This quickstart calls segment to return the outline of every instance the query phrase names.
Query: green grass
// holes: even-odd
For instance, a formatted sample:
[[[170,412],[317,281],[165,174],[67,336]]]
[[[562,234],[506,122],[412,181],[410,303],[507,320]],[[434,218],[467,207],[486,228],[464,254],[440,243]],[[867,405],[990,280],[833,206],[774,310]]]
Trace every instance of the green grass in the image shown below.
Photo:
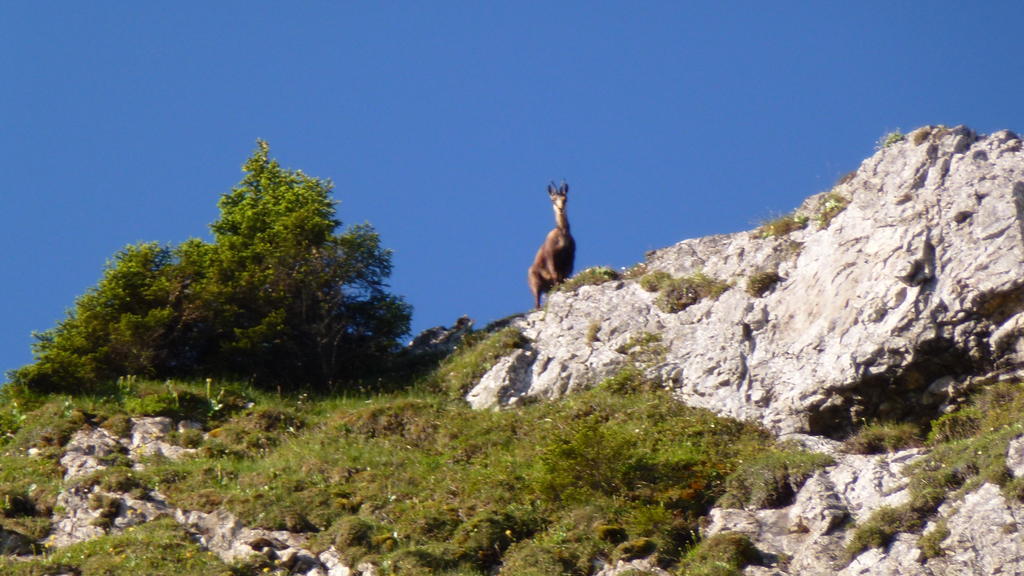
[[[808,456],[776,443],[763,429],[677,403],[645,370],[667,352],[657,334],[641,334],[620,348],[628,367],[592,389],[553,401],[502,411],[473,411],[457,394],[498,359],[524,342],[516,329],[474,335],[417,386],[391,393],[338,396],[277,395],[228,384],[157,382],[125,379],[102,394],[79,397],[31,395],[22,390],[5,390],[0,485],[8,496],[0,521],[4,527],[38,539],[45,535],[62,477],[57,460],[67,439],[82,426],[103,426],[124,435],[130,428],[130,418],[151,412],[200,422],[206,434],[179,434],[172,439],[199,448],[195,456],[182,460],[150,459],[144,471],[117,464],[74,482],[139,496],[157,488],[173,506],[199,511],[228,510],[249,527],[305,532],[314,553],[336,546],[349,564],[373,561],[383,574],[427,573],[456,575],[507,574],[590,575],[595,562],[650,557],[663,567],[695,566],[692,573],[718,573],[698,566],[736,565],[730,560],[694,560],[701,519],[719,498],[756,475],[749,463],[772,457],[794,478]],[[261,572],[264,564],[228,566],[201,550],[171,520],[165,520],[60,550],[45,550],[33,559],[0,565],[0,571],[36,575],[61,565],[85,574],[237,574]],[[109,504],[97,498],[94,504],[101,511]],[[759,472],[776,479],[776,468]],[[117,563],[131,555],[133,564]]]
[[[527,340],[517,328],[509,326],[495,332],[480,331],[467,335],[454,353],[442,361],[441,365],[427,380],[429,386],[436,390],[442,390],[454,398],[463,398],[477,381],[504,356],[526,345]]]
[[[778,449],[755,455],[742,463],[738,468],[726,481],[725,492],[719,500],[718,505],[729,508],[780,508],[792,503],[793,499],[806,480],[816,471],[834,463],[832,457],[822,454],[809,452],[781,445]]]
[[[761,224],[758,229],[758,233],[761,238],[769,238],[784,237],[796,231],[807,227],[809,219],[806,215],[794,213],[771,219]]]
[[[836,192],[830,192],[821,198],[818,208],[818,212],[815,216],[815,221],[819,229],[823,229],[828,227],[833,219],[840,213],[846,209],[850,202],[848,198]]]
[[[754,297],[761,297],[771,290],[782,279],[777,270],[768,270],[751,274],[747,279],[747,293]]]
[[[672,561],[690,544],[699,518],[714,500],[738,460],[770,441],[761,430],[672,403],[658,393],[616,394],[602,387],[555,403],[531,405],[515,411],[479,412],[435,396],[404,394],[340,402],[323,422],[281,442],[269,451],[242,457],[206,457],[152,467],[149,472],[173,504],[191,509],[227,508],[252,527],[313,531],[316,547],[343,546],[350,562],[368,559],[440,569],[463,569],[483,572],[498,564],[514,543],[516,557],[529,554],[558,559],[558,573],[587,573],[590,561],[599,554],[626,556],[648,550]],[[617,524],[630,541],[646,539],[645,547],[623,548],[598,527]]]
[[[556,291],[574,291],[584,286],[593,285],[599,285],[608,282],[618,280],[621,276],[618,272],[611,268],[603,266],[594,267],[588,268],[578,273],[557,286]]]
[[[923,445],[919,429],[915,424],[898,422],[878,422],[863,427],[844,442],[844,449],[850,453],[861,454],[875,454],[898,451],[904,449],[920,447]]]
[[[336,545],[348,562],[373,561],[383,573],[485,574],[500,567],[503,574],[590,574],[596,557],[613,560],[652,556],[662,566],[678,565],[696,543],[700,519],[725,491],[729,476],[759,454],[782,451],[762,429],[675,403],[662,388],[642,377],[644,367],[665,353],[657,334],[642,335],[623,347],[631,367],[596,388],[549,403],[537,403],[506,411],[474,411],[442,390],[480,370],[521,341],[517,332],[507,330],[472,340],[416,388],[388,394],[317,397],[267,394],[225,384],[223,395],[215,384],[208,393],[204,382],[174,384],[134,381],[101,397],[18,396],[18,409],[29,416],[8,419],[0,481],[11,503],[0,520],[10,529],[38,538],[44,535],[61,481],[57,460],[63,443],[79,427],[100,425],[125,432],[128,419],[146,409],[202,422],[207,436],[187,440],[199,448],[195,457],[179,461],[151,460],[144,471],[115,465],[76,482],[141,495],[158,488],[171,504],[189,510],[229,510],[250,527],[306,532],[315,553]],[[36,575],[61,565],[88,574],[221,574],[254,572],[263,565],[228,566],[196,547],[176,524],[166,520],[64,549],[45,551],[33,559],[0,565],[4,573]],[[39,457],[25,457],[28,447],[42,447]],[[13,401],[4,409],[13,416]]]
[[[1001,486],[1006,497],[1020,501],[1024,491],[1022,482],[1012,477],[1006,465],[1006,455],[1009,442],[1024,433],[1024,384],[1012,382],[1004,382],[989,386],[975,395],[970,404],[958,411],[941,417],[932,422],[927,444],[931,449],[927,456],[907,467],[905,473],[909,478],[909,502],[896,507],[883,507],[859,523],[845,551],[850,559],[870,548],[887,546],[899,532],[919,533],[942,503],[970,491],[987,482]],[[920,543],[925,554],[937,554],[936,534]]]
[[[876,144],[876,150],[881,150],[889,147],[904,141],[906,137],[901,131],[897,129],[882,136]]]
[[[715,299],[731,288],[731,284],[698,271],[681,278],[677,278],[663,271],[655,271],[644,275],[639,280],[640,286],[650,292],[659,292],[656,303],[663,312],[670,313],[677,313],[705,299]]]
[[[130,529],[122,534],[110,535],[64,548],[47,551],[35,560],[29,561],[0,558],[0,573],[11,576],[40,576],[50,574],[71,572],[80,576],[136,576],[142,574],[149,576],[228,576],[254,573],[241,566],[229,566],[195,544],[174,520],[166,518]]]

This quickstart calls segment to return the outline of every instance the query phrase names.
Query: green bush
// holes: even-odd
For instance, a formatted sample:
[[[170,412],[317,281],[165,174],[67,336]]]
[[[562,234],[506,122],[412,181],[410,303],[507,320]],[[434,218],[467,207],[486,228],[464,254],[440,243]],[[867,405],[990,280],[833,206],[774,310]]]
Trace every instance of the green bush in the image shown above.
[[[918,546],[926,560],[943,556],[945,553],[942,547],[942,543],[950,534],[947,523],[943,520],[938,521],[933,529],[923,534],[918,543]]]
[[[831,192],[820,199],[818,212],[815,218],[817,224],[820,229],[827,228],[831,222],[833,218],[846,209],[849,204],[850,200],[842,195],[835,192]]]
[[[758,228],[759,236],[762,238],[782,237],[807,227],[809,219],[806,215],[792,213],[768,221],[764,223]]]
[[[675,278],[663,271],[656,271],[647,274],[639,280],[640,285],[647,291],[660,293],[656,303],[663,312],[670,313],[679,312],[706,298],[715,299],[731,287],[728,283],[710,276],[700,271],[691,274],[682,278]]]
[[[443,361],[441,365],[428,380],[428,384],[435,389],[443,389],[453,397],[462,398],[479,380],[491,368],[503,357],[515,350],[526,346],[527,340],[517,328],[509,326],[493,333],[477,332],[466,336],[454,353]]]
[[[864,426],[843,443],[846,451],[857,454],[876,454],[888,452],[893,452],[909,448],[920,447],[923,443],[917,426],[910,423],[882,422]]]
[[[562,291],[574,291],[584,286],[593,285],[599,285],[608,282],[617,280],[621,277],[619,273],[608,267],[601,266],[588,268],[580,272],[558,285],[557,290]]]
[[[879,139],[876,145],[876,150],[881,150],[892,146],[905,140],[905,136],[899,129],[888,133]]]
[[[689,553],[681,564],[678,573],[690,576],[741,576],[746,566],[759,563],[761,559],[761,554],[746,535],[733,532],[721,532],[701,542]]]
[[[747,292],[752,296],[757,297],[761,297],[773,288],[782,278],[776,270],[770,270],[755,273],[748,277],[747,282]]]
[[[672,275],[664,271],[659,270],[647,273],[640,277],[639,282],[640,286],[649,292],[658,292],[672,283],[673,279]]]
[[[870,548],[880,548],[888,545],[899,532],[911,532],[919,530],[923,524],[921,514],[909,506],[892,507],[884,506],[875,511],[865,522],[859,524],[846,546],[846,551],[850,559],[854,558],[862,552]]]
[[[816,471],[834,463],[833,459],[827,455],[783,448],[779,450],[767,451],[742,463],[738,469],[726,479],[725,493],[718,502],[720,506],[728,508],[776,508],[788,505],[807,479]]]
[[[566,574],[566,567],[561,561],[558,552],[547,546],[541,545],[532,541],[523,541],[512,544],[503,558],[499,576],[561,576]]]
[[[77,299],[71,312],[53,328],[36,336],[34,363],[9,373],[12,381],[42,392],[94,392],[123,375],[134,374],[149,378],[228,376],[250,379],[267,387],[324,389],[377,370],[397,348],[397,339],[408,332],[410,312],[408,304],[384,290],[391,270],[391,253],[381,247],[378,235],[367,225],[352,226],[339,234],[330,182],[285,169],[269,157],[269,147],[263,141],[246,163],[243,181],[219,201],[220,218],[211,225],[214,243],[193,239],[174,247],[153,243],[133,244],[118,252],[108,264],[99,283]]]

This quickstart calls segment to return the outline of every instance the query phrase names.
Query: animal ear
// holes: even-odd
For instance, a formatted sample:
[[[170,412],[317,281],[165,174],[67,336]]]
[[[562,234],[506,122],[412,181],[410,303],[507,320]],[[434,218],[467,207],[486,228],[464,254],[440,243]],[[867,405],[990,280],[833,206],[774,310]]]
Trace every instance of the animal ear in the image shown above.
[[[558,190],[555,186],[554,182],[553,181],[548,185],[548,190],[549,196],[553,196],[558,194]]]
[[[563,182],[560,189],[560,193],[563,195],[567,195],[569,188],[567,182],[563,181]]]

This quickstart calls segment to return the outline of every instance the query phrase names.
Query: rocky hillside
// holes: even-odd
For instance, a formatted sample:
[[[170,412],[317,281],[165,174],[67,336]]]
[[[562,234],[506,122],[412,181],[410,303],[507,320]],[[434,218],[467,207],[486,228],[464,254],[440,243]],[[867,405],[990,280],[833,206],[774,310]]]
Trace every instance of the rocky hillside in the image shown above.
[[[1024,156],[1020,137],[1005,131],[983,137],[965,128],[928,127],[887,138],[872,157],[826,192],[810,197],[794,212],[746,232],[689,240],[648,254],[644,262],[622,273],[603,268],[583,271],[550,296],[545,308],[474,333],[470,319],[424,333],[396,369],[394,391],[337,395],[277,394],[239,383],[117,380],[86,395],[47,395],[11,386],[0,391],[0,573],[19,576],[148,574],[345,576],[403,574],[574,576],[732,576],[1020,574],[1024,572]]]
[[[622,275],[594,275],[602,281],[556,293],[545,308],[514,322],[528,341],[493,367],[466,397],[474,407],[513,406],[531,398],[555,398],[585,388],[616,373],[629,359],[629,342],[644,334],[664,345],[665,356],[648,368],[681,402],[740,419],[756,421],[835,457],[838,464],[815,475],[789,500],[770,509],[715,509],[705,534],[736,531],[748,534],[762,552],[784,560],[746,568],[746,574],[971,574],[1024,573],[1024,547],[1017,527],[1024,511],[1019,500],[1004,497],[995,483],[953,483],[963,487],[946,501],[916,508],[915,523],[887,522],[894,530],[863,555],[854,540],[865,536],[856,529],[891,512],[914,508],[908,464],[932,457],[925,447],[875,457],[846,454],[836,444],[866,424],[904,422],[922,425],[955,411],[972,391],[1001,382],[1019,382],[1024,354],[1024,155],[1021,138],[1007,130],[983,137],[966,128],[924,127],[906,135],[894,135],[832,190],[807,199],[795,212],[752,231],[688,240],[648,254],[646,262]],[[924,555],[917,544],[928,533],[939,553]],[[1003,465],[996,481],[1010,482],[1021,470]],[[947,465],[933,457],[932,467]]]

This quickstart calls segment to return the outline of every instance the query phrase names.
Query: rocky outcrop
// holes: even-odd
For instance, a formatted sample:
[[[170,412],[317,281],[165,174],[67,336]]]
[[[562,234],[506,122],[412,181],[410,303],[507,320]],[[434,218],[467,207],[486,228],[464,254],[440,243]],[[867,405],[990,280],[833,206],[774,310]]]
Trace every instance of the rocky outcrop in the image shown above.
[[[186,420],[176,424],[167,417],[133,418],[130,435],[122,438],[101,427],[86,427],[74,434],[66,446],[60,462],[65,471],[64,480],[66,487],[58,496],[52,531],[44,543],[50,547],[61,547],[113,533],[165,516],[174,518],[206,548],[228,563],[263,557],[289,573],[310,576],[371,576],[377,572],[373,565],[365,563],[352,568],[342,562],[340,554],[332,547],[319,555],[306,548],[306,535],[296,533],[248,528],[233,515],[225,511],[206,512],[188,511],[171,506],[158,491],[150,491],[140,494],[109,489],[88,480],[91,475],[113,465],[130,463],[133,469],[143,469],[146,458],[157,457],[176,459],[189,456],[196,451],[167,442],[170,432],[197,429],[198,424]],[[17,533],[0,530],[0,549],[5,554],[30,554],[34,543]]]
[[[461,341],[463,337],[472,330],[473,320],[467,316],[460,316],[452,327],[438,326],[424,330],[408,343],[406,351],[415,356],[428,355],[434,356],[450,354]]]
[[[660,344],[662,355],[645,369],[683,402],[737,418],[756,421],[815,450],[830,454],[836,463],[807,479],[792,501],[778,509],[713,509],[702,533],[739,532],[747,535],[764,556],[763,565],[746,567],[747,576],[1024,574],[1024,544],[1019,535],[1024,507],[989,483],[950,496],[919,533],[898,533],[890,544],[848,557],[847,547],[857,526],[882,507],[898,507],[909,499],[905,466],[927,455],[921,448],[876,457],[844,454],[833,439],[845,437],[857,423],[879,419],[928,421],[954,409],[974,386],[1021,377],[1024,371],[1024,156],[1020,137],[1005,131],[982,137],[968,129],[926,127],[881,150],[828,192],[808,198],[791,216],[753,231],[688,240],[647,255],[646,262],[619,280],[552,294],[546,308],[514,321],[529,343],[499,361],[466,397],[475,408],[507,407],[532,398],[554,398],[598,383],[634,361],[631,345],[643,336]],[[644,289],[658,285],[645,274],[716,281],[725,292],[684,296],[675,306],[665,306],[666,295]],[[1024,474],[1024,438],[1010,442],[1006,466],[1015,477]]]
[[[796,487],[793,499],[773,509],[712,509],[701,534],[745,533],[763,555],[762,565],[745,568],[747,576],[1024,574],[1023,505],[992,484],[973,485],[951,496],[917,533],[899,533],[885,548],[870,548],[849,559],[846,550],[857,526],[882,507],[899,507],[911,497],[906,471],[929,456],[924,448],[871,456],[842,453],[838,442],[856,423],[876,418],[928,420],[955,407],[973,386],[1024,375],[1024,154],[1020,138],[1006,131],[982,137],[965,128],[927,128],[877,152],[831,191],[809,198],[786,222],[752,231],[689,240],[649,254],[645,262],[618,280],[551,294],[546,309],[510,320],[528,343],[498,361],[466,398],[476,408],[509,407],[530,399],[555,398],[595,384],[635,362],[637,342],[657,343],[658,353],[645,356],[642,366],[681,401],[733,417],[757,421],[809,449],[829,454],[835,462]],[[225,510],[209,513],[175,509],[157,492],[137,494],[108,490],[87,480],[92,473],[119,462],[141,467],[149,457],[185,458],[191,452],[166,441],[170,432],[195,426],[159,418],[134,419],[130,436],[120,437],[98,427],[76,432],[61,458],[67,488],[58,498],[49,545],[60,546],[116,531],[161,516],[173,517],[204,546],[228,562],[262,556],[291,573],[312,576],[373,575],[374,565],[346,566],[338,549],[312,553],[303,534],[250,528]],[[462,318],[454,327],[428,330],[409,347],[412,356],[449,351],[472,326]],[[601,575],[665,573],[647,558],[594,566]],[[703,293],[691,285],[677,284],[669,306],[650,274],[715,282],[716,289]],[[1008,474],[1024,478],[1024,438],[1010,441],[1005,460]],[[14,533],[0,531],[0,549],[16,554],[35,544]]]
[[[888,547],[868,549],[851,560],[845,557],[845,550],[856,525],[882,506],[897,506],[907,499],[907,480],[901,474],[904,467],[921,456],[919,449],[882,456],[860,456],[832,452],[838,464],[809,478],[789,506],[772,510],[713,509],[703,533],[708,536],[728,531],[746,534],[766,556],[766,566],[749,566],[744,574],[783,576],[913,576],[1018,574],[1024,571],[1024,542],[1019,535],[1024,522],[1024,506],[1021,502],[1008,500],[997,486],[986,483],[962,496],[947,501],[920,534],[900,533]],[[940,525],[943,530],[935,541],[936,552],[926,556],[922,544],[926,534],[934,533]],[[1016,457],[1012,447],[1006,463],[1011,467]]]
[[[685,277],[698,274],[731,284],[721,296],[706,298],[673,313],[658,307],[659,295],[642,288],[637,277],[553,294],[545,308],[516,322],[530,344],[492,369],[468,397],[476,407],[509,405],[527,397],[552,398],[593,384],[616,372],[628,360],[623,346],[640,333],[657,334],[668,351],[663,363],[653,368],[683,402],[737,418],[760,421],[779,433],[802,432],[841,438],[855,422],[873,418],[929,418],[957,401],[957,395],[977,382],[1017,375],[1024,361],[1024,157],[1020,138],[1006,131],[983,137],[965,128],[926,128],[910,133],[905,140],[882,149],[829,192],[809,198],[792,217],[794,231],[772,228],[690,240],[649,254],[643,270]],[[765,291],[750,284],[765,272],[779,280]]]

